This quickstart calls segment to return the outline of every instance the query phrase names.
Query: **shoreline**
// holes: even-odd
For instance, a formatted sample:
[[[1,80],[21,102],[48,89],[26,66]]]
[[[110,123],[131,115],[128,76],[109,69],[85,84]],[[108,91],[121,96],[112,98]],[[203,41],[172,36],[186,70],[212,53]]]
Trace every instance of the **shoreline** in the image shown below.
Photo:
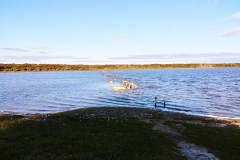
[[[75,111],[89,109],[97,109],[114,108],[130,108],[128,109],[134,108],[138,109],[155,110],[157,112],[169,113],[174,114],[181,114],[189,116],[201,117],[206,118],[211,118],[219,120],[240,120],[240,116],[239,118],[223,117],[211,115],[205,115],[185,113],[183,112],[165,111],[159,108],[150,108],[132,107],[128,107],[110,106],[102,106],[100,107],[86,107],[80,108],[69,110],[55,112],[43,113],[29,113],[23,114],[15,112],[8,113],[3,110],[0,110],[0,116],[3,115],[16,115],[23,116],[40,115],[48,115],[61,113]]]
[[[129,112],[130,116],[131,114],[131,112],[139,113],[141,112],[145,113],[149,111],[152,112],[154,112],[158,114],[163,115],[167,117],[167,119],[171,117],[172,118],[182,118],[204,120],[208,120],[215,121],[218,123],[223,123],[219,125],[221,125],[224,127],[228,125],[235,125],[235,126],[240,128],[240,118],[230,118],[211,116],[198,115],[190,114],[185,113],[168,111],[164,111],[160,109],[150,108],[127,107],[126,107],[86,107],[77,109],[70,110],[57,112],[53,113],[33,114],[17,114],[9,113],[9,114],[2,112],[0,112],[0,117],[9,116],[19,116],[27,118],[37,117],[41,117],[61,114],[66,114],[80,112],[88,112],[96,114],[99,112],[106,110],[114,110],[110,113],[113,117],[114,115],[114,111],[116,111],[116,115],[114,116],[118,116],[117,112],[120,111]],[[196,122],[196,124],[201,124],[197,122]],[[142,117],[138,115],[138,117],[140,117],[141,118]]]

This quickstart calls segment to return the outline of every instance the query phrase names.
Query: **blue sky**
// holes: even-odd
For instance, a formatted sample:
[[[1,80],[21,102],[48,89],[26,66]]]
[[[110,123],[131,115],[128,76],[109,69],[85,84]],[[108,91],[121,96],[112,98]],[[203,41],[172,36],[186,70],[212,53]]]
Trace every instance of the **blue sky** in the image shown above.
[[[115,0],[0,0],[0,63],[45,63],[78,64],[124,64],[128,63],[135,64],[162,63],[233,63],[240,62],[240,0],[234,0],[231,1],[223,0]]]

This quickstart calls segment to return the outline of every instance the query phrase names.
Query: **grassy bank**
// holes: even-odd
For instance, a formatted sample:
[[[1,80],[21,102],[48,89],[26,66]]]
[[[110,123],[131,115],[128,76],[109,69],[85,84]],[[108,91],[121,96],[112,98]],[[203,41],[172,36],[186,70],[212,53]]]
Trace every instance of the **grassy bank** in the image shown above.
[[[166,134],[154,131],[152,128],[158,121],[164,120],[165,124],[177,130],[179,129],[179,124],[181,124],[181,133],[190,141],[202,145],[206,147],[219,157],[223,159],[238,159],[240,156],[239,150],[240,142],[240,132],[239,128],[233,126],[221,128],[205,126],[198,124],[193,124],[187,123],[199,120],[204,121],[204,124],[215,122],[215,120],[207,120],[203,118],[188,116],[180,114],[175,114],[147,109],[127,108],[90,108],[66,112],[57,114],[24,116],[4,115],[0,116],[0,157],[3,159],[91,159],[187,159],[182,156],[176,146]]]

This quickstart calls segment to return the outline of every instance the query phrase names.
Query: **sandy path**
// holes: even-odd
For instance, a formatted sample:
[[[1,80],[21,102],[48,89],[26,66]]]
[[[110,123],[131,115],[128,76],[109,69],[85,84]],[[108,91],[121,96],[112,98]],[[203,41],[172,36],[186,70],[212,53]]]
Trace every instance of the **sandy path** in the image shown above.
[[[218,158],[214,155],[213,154],[208,152],[207,148],[203,147],[204,146],[199,146],[195,144],[187,142],[183,135],[172,128],[168,126],[164,125],[165,120],[162,120],[158,122],[157,123],[152,129],[156,131],[159,131],[163,133],[178,146],[179,149],[181,154],[187,157],[188,160],[216,160],[220,159]]]

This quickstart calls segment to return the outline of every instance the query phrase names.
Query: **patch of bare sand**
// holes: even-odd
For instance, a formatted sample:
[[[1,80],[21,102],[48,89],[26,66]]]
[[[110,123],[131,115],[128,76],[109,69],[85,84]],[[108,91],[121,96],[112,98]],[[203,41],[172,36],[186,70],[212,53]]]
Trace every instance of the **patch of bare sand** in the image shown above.
[[[213,117],[208,117],[192,115],[188,115],[183,113],[170,112],[156,111],[164,115],[164,120],[168,121],[172,121],[181,123],[196,124],[207,127],[230,127],[228,128],[235,127],[240,128],[240,119],[221,118]]]
[[[156,131],[159,131],[163,133],[178,146],[181,154],[187,157],[188,160],[216,160],[220,159],[218,158],[214,155],[213,154],[208,152],[207,148],[203,147],[204,146],[199,146],[195,144],[187,142],[183,135],[172,128],[166,125],[164,125],[165,120],[160,120],[162,121],[157,122],[152,129]]]
[[[186,156],[188,160],[217,160],[220,158],[218,158],[214,155],[211,153],[209,153],[205,147],[199,146],[192,143],[189,143],[185,141],[180,141],[178,144],[179,149],[180,147],[180,153],[181,151],[182,155]]]

